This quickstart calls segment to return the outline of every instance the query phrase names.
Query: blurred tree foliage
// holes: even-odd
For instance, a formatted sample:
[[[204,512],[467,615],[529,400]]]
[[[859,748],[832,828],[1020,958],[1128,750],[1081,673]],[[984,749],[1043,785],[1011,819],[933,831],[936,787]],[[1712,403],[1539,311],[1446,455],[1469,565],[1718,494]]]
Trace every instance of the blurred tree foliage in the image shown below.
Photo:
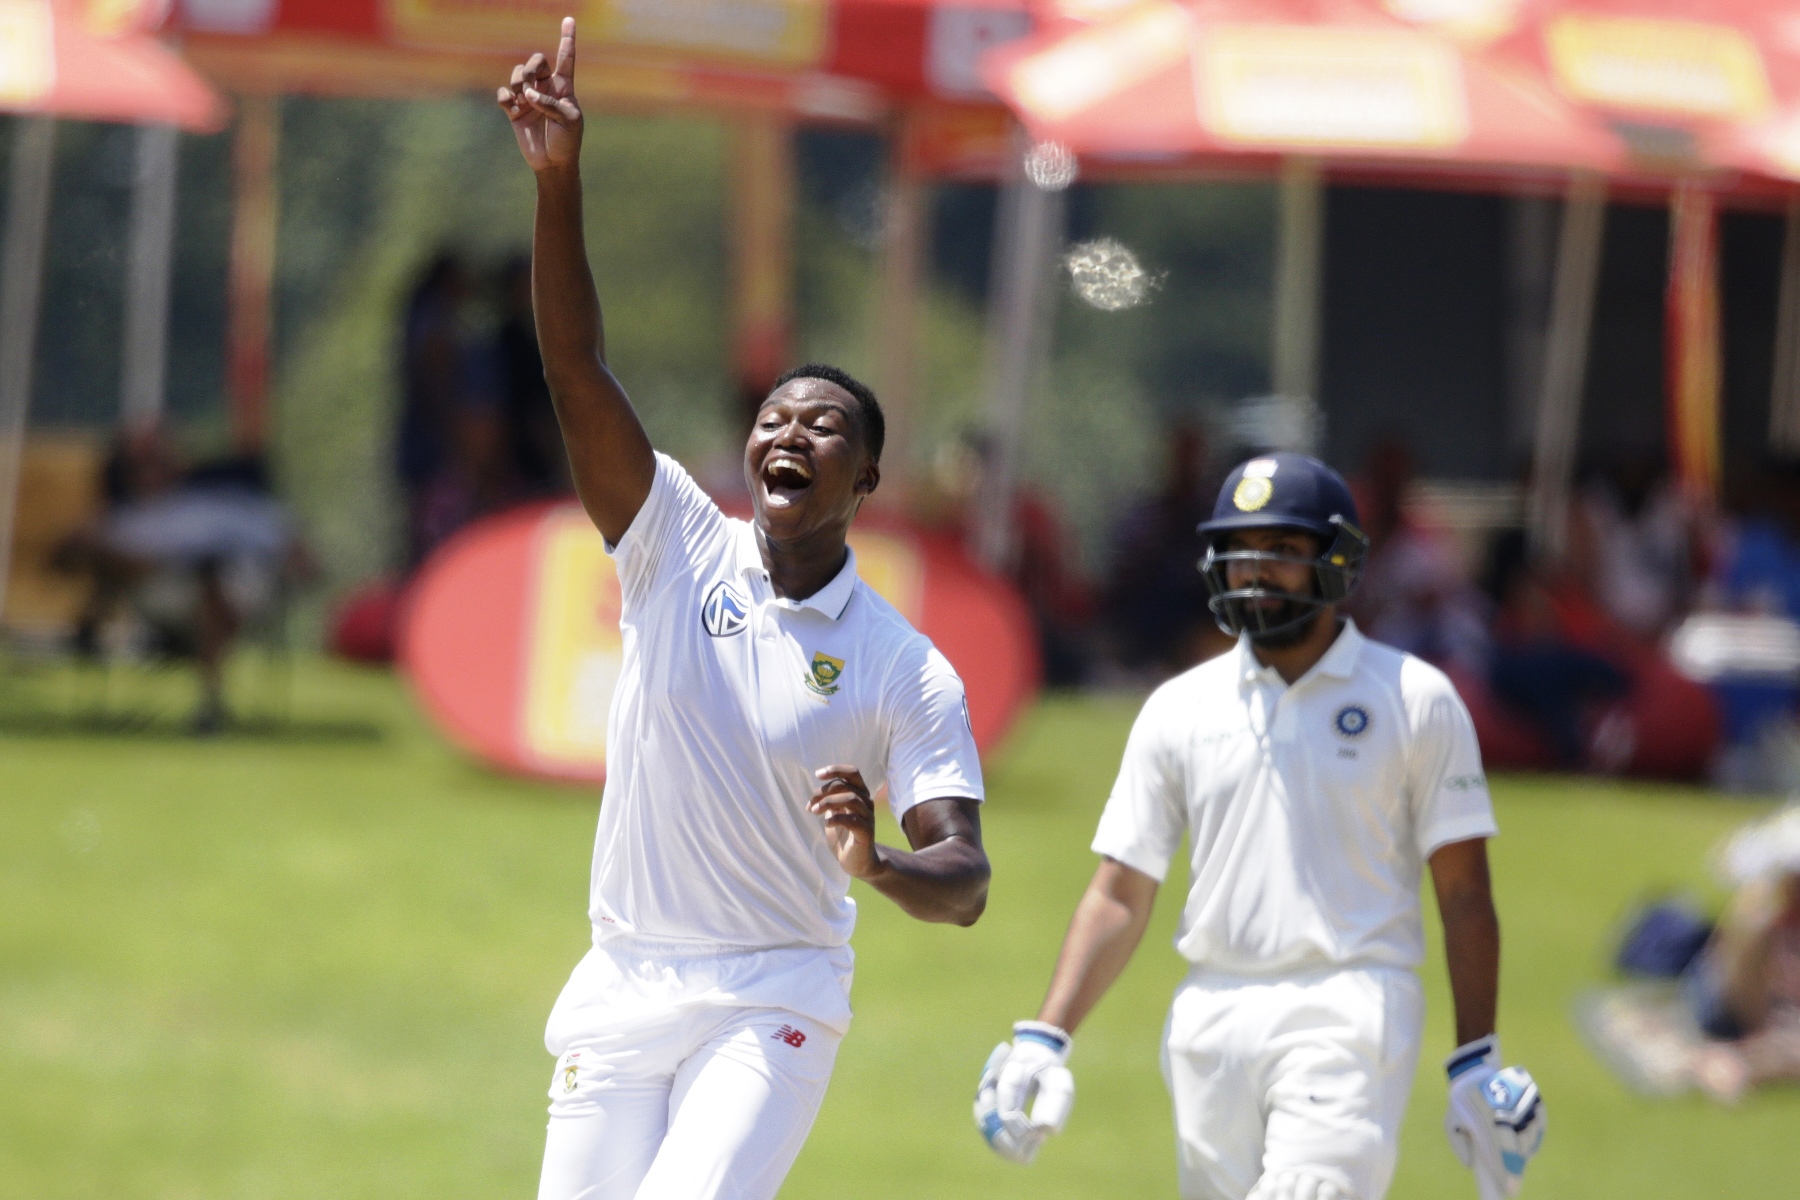
[[[67,121],[59,122],[31,416],[36,426],[110,427],[119,409],[124,280],[137,146],[135,127]],[[175,256],[172,276],[167,400],[170,413],[181,422],[209,426],[216,422],[224,374],[223,334],[229,217],[229,134],[181,138]],[[0,117],[0,160],[9,156],[17,117]]]
[[[407,103],[290,100],[283,128],[278,460],[283,478],[336,582],[376,574],[390,565],[398,511],[393,501],[391,436],[399,401],[398,355],[401,318],[417,272],[437,251],[454,250],[479,272],[529,249],[534,190],[503,118],[484,100],[458,98]],[[726,428],[724,130],[716,122],[599,116],[590,122],[584,165],[589,250],[607,313],[609,359],[632,393],[657,444],[684,458],[709,451]]]
[[[533,188],[504,122],[484,98],[445,98],[405,103],[289,97],[283,104],[276,298],[275,465],[336,590],[392,568],[399,525],[391,470],[401,316],[418,272],[438,251],[455,251],[480,275],[529,248]],[[1108,529],[1126,505],[1157,482],[1163,426],[1265,388],[1273,200],[1266,185],[1079,185],[1070,195],[1070,240],[1116,237],[1162,282],[1144,306],[1124,312],[1100,312],[1077,301],[1062,276],[1052,363],[1033,400],[1024,467],[1026,481],[1057,503],[1090,568],[1104,567]],[[727,125],[724,120],[596,114],[584,160],[590,252],[607,313],[609,352],[658,445],[724,479],[735,473],[736,431],[728,369]],[[117,415],[122,286],[136,137],[128,127],[65,122],[59,128],[58,166],[33,421],[107,428]],[[874,135],[808,128],[800,133],[796,246],[797,355],[839,363],[874,382],[886,145]],[[921,475],[962,460],[945,450],[980,432],[994,188],[949,182],[932,188],[931,262],[919,317],[921,382],[909,449]],[[169,366],[169,410],[197,450],[223,447],[225,290],[230,227],[230,134],[183,138]],[[0,142],[10,141],[12,121],[0,118]]]

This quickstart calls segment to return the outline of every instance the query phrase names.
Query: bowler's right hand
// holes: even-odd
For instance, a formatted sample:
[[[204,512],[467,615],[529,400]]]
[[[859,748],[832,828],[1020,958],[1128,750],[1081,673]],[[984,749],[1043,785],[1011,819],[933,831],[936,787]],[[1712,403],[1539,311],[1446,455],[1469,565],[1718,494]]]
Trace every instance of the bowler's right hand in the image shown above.
[[[507,115],[524,158],[534,172],[572,166],[578,162],[583,129],[583,116],[575,97],[576,33],[574,18],[564,18],[553,69],[542,53],[534,53],[526,62],[514,68],[508,85],[497,90],[497,103]]]

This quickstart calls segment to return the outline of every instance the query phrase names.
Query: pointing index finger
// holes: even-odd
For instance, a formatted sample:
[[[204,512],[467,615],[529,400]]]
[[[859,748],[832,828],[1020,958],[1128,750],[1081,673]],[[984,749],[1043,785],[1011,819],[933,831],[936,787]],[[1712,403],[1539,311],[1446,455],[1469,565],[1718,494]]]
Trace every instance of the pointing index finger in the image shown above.
[[[565,17],[562,22],[554,74],[572,84],[575,72],[576,56],[576,25],[574,17]]]

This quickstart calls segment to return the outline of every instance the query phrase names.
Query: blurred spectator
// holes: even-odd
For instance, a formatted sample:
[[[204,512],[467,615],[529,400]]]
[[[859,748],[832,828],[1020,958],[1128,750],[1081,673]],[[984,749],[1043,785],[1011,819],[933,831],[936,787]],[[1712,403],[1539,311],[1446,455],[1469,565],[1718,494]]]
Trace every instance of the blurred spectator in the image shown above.
[[[1620,625],[1585,587],[1580,573],[1565,561],[1541,562],[1529,557],[1524,530],[1507,530],[1495,540],[1486,584],[1496,609],[1488,670],[1476,687],[1466,692],[1486,759],[1494,768],[1556,767],[1685,779],[1695,778],[1707,768],[1719,743],[1719,712],[1711,692],[1679,674],[1658,645]]]
[[[396,442],[397,472],[407,503],[408,527],[407,559],[409,568],[418,564],[434,544],[428,514],[432,491],[450,464],[456,447],[455,418],[471,401],[471,379],[475,366],[465,326],[471,291],[468,274],[458,258],[443,252],[429,263],[415,287],[405,312],[401,347],[403,402]]]
[[[1548,574],[1526,555],[1523,532],[1511,531],[1497,540],[1488,583],[1496,612],[1486,681],[1496,701],[1525,721],[1549,744],[1556,767],[1575,770],[1588,765],[1588,710],[1596,704],[1622,699],[1631,688],[1622,663],[1590,644],[1598,629],[1565,582]]]
[[[1087,681],[1092,667],[1088,632],[1092,624],[1093,606],[1088,587],[1068,559],[1066,534],[1050,498],[1023,483],[1015,489],[1013,500],[1013,555],[1006,574],[1017,587],[1032,616],[1047,686],[1077,686]],[[931,496],[920,496],[924,510],[939,509],[939,526],[966,542],[972,532],[973,507],[992,447],[979,436],[967,436],[942,448],[932,469]]]
[[[1581,489],[1571,510],[1569,563],[1581,572],[1584,584],[1613,618],[1635,634],[1656,641],[1684,615],[1692,601],[1703,553],[1693,510],[1653,456],[1635,455],[1616,459]]]
[[[1719,581],[1724,603],[1730,608],[1800,620],[1800,461],[1784,460],[1768,463],[1761,473],[1760,486],[1750,498],[1733,547],[1724,562]]]
[[[1441,537],[1421,527],[1408,513],[1414,482],[1412,458],[1404,444],[1390,439],[1375,448],[1356,487],[1358,506],[1371,547],[1365,570],[1349,609],[1367,635],[1441,666],[1480,672],[1487,661],[1486,615],[1480,594],[1464,579],[1452,547]]]
[[[503,411],[496,406],[470,403],[455,407],[447,416],[447,439],[445,460],[420,493],[414,515],[414,535],[420,561],[445,540],[471,522],[531,498],[514,471]]]
[[[495,344],[503,392],[504,427],[511,469],[521,490],[536,496],[561,495],[572,489],[566,453],[539,354],[532,308],[530,258],[520,256],[507,261],[498,278],[502,314]]]
[[[1683,977],[1683,992],[1700,1027],[1714,1041],[1697,1055],[1693,1068],[1696,1082],[1717,1100],[1735,1103],[1749,1087],[1768,1081],[1800,1079],[1800,870],[1789,870],[1771,878],[1754,881],[1740,888],[1701,953]]]
[[[1726,548],[1719,554],[1709,592],[1717,608],[1787,622],[1800,621],[1800,461],[1772,460],[1737,482],[1742,513],[1731,536],[1719,539]],[[1793,740],[1795,711],[1800,699],[1792,674],[1739,672],[1713,680],[1713,689],[1722,707],[1730,749],[1718,766],[1722,782],[1768,786],[1781,774],[1782,747]]]
[[[236,460],[184,472],[174,449],[158,430],[142,429],[122,434],[102,472],[107,509],[93,524],[68,538],[57,554],[58,567],[91,575],[93,587],[78,624],[78,644],[89,653],[97,650],[105,627],[127,610],[148,626],[155,649],[198,661],[203,697],[192,721],[197,732],[215,732],[226,720],[223,667],[232,644],[245,625],[266,617],[281,603],[286,589],[312,575],[312,565],[283,508],[269,495],[260,462]]]
[[[1179,426],[1168,434],[1169,452],[1161,488],[1127,512],[1114,528],[1113,558],[1104,600],[1105,622],[1122,666],[1172,674],[1228,649],[1231,640],[1219,630],[1207,606],[1208,594],[1197,566],[1203,550],[1197,527],[1210,516],[1218,487],[1208,473],[1208,447],[1204,432],[1193,426]]]

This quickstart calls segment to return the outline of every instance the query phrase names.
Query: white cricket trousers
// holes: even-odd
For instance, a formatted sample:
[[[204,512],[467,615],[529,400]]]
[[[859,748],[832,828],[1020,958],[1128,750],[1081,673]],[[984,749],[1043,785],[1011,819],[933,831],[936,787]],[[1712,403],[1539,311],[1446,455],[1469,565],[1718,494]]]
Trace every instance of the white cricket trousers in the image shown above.
[[[1221,975],[1196,968],[1177,990],[1165,1029],[1164,1072],[1173,1102],[1178,1144],[1179,1192],[1183,1200],[1382,1200],[1393,1178],[1400,1131],[1419,1051],[1424,1002],[1419,981],[1409,969],[1375,967],[1260,978]]]
[[[559,1057],[550,1090],[550,1117],[538,1200],[773,1200],[802,1146],[823,1100],[842,1035],[788,1010],[689,1004],[640,1015],[578,1039]]]

